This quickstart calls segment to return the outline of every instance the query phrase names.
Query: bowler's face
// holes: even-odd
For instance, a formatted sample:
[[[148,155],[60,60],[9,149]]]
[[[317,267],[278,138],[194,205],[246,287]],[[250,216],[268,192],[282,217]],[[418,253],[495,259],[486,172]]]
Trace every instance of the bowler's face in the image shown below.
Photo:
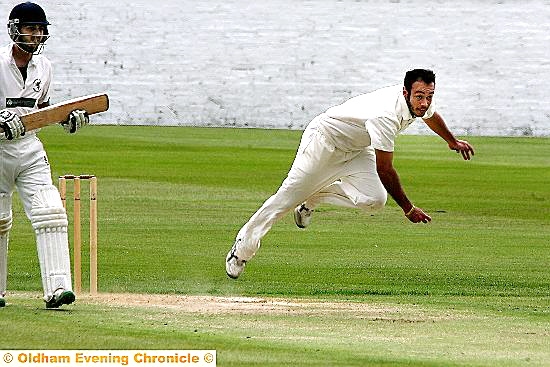
[[[431,105],[435,89],[435,84],[433,83],[427,84],[422,81],[417,81],[412,84],[411,92],[410,96],[404,88],[403,92],[404,96],[407,101],[407,103],[412,114],[417,117],[422,117],[430,106]]]

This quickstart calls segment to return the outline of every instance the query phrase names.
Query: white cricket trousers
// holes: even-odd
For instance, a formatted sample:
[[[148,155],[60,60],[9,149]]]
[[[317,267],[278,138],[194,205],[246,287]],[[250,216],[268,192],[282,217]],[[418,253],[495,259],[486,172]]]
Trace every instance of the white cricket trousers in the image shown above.
[[[236,238],[236,257],[248,261],[253,257],[260,246],[260,241],[277,221],[304,201],[307,208],[312,209],[322,203],[368,210],[376,210],[384,207],[387,199],[387,193],[377,174],[375,154],[373,147],[367,147],[363,150],[350,152],[341,150],[334,146],[319,128],[319,123],[324,115],[320,115],[311,121],[304,132],[294,161],[285,179],[276,193],[267,200],[263,204],[240,230]]]
[[[2,203],[2,210],[0,210],[0,216],[3,214],[11,215],[12,200],[11,199],[14,188],[16,188],[18,192],[28,218],[31,219],[31,213],[33,197],[40,187],[52,184],[51,171],[42,143],[34,133],[29,133],[24,138],[8,141],[4,140],[0,141],[0,191]],[[7,272],[9,228],[7,232],[0,234],[0,297],[5,294],[7,286]],[[42,262],[39,266],[43,267]]]

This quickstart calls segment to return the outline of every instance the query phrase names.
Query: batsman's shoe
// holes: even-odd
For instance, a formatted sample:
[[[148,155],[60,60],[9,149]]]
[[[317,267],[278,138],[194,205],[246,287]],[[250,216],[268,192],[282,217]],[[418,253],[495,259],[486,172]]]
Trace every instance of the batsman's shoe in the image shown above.
[[[235,242],[232,248],[227,255],[226,260],[226,272],[229,277],[233,279],[237,279],[244,270],[246,263],[246,261],[238,258],[235,253],[236,251],[236,246],[240,239]]]
[[[303,229],[310,225],[312,219],[313,211],[314,210],[308,209],[305,205],[305,203],[300,204],[302,205],[297,206],[294,210],[294,219],[297,226],[298,227]]]
[[[5,299],[2,297],[0,297],[0,307],[5,307],[6,305]]]
[[[46,308],[50,309],[57,308],[58,308],[62,305],[66,304],[70,304],[74,302],[76,298],[74,293],[71,291],[64,291],[64,290],[60,292],[56,292],[52,298],[48,301],[46,303]]]

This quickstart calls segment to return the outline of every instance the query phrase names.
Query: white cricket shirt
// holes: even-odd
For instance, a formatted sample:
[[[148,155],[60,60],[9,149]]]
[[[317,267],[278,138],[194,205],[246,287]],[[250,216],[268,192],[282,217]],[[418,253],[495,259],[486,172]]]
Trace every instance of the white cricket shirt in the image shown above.
[[[44,55],[33,55],[27,67],[27,79],[24,81],[21,73],[15,63],[12,53],[13,42],[7,46],[0,48],[0,109],[8,108],[19,115],[25,114],[37,109],[39,104],[49,101],[50,97],[50,86],[52,78],[52,68],[51,63]]]
[[[336,147],[346,151],[361,150],[368,146],[372,146],[376,149],[390,152],[394,152],[394,143],[396,136],[410,125],[416,118],[411,115],[403,94],[403,85],[394,85],[354,97],[339,105],[329,108],[325,113],[325,118],[321,119],[320,124],[323,131],[333,142]],[[435,112],[434,97],[430,106],[422,118],[430,118]]]

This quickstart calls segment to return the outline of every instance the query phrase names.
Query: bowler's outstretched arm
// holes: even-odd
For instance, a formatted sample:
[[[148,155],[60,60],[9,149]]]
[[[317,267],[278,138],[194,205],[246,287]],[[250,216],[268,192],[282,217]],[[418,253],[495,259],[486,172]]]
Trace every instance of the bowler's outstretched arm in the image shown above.
[[[435,112],[432,117],[424,119],[424,121],[430,128],[434,132],[447,142],[448,145],[451,150],[455,150],[457,153],[461,153],[464,160],[470,160],[475,153],[472,145],[468,142],[464,140],[460,140],[456,139],[452,132],[448,128],[443,118],[439,113]]]

